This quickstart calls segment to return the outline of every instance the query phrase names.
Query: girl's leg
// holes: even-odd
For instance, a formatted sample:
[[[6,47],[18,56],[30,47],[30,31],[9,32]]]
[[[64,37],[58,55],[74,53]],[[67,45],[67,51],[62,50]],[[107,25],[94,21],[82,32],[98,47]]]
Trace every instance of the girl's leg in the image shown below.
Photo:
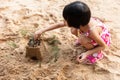
[[[71,33],[76,36],[78,37],[78,30],[74,28],[71,28]],[[75,46],[79,46],[80,44],[78,39],[76,39],[74,45]]]
[[[71,28],[71,33],[76,36],[78,36],[77,31],[77,29],[73,28]]]
[[[87,49],[91,49],[95,47],[91,44],[90,43],[91,40],[87,37],[83,35],[80,35],[80,36],[77,41],[79,43]],[[71,28],[71,33],[76,36],[78,36],[78,33],[76,28]],[[76,44],[77,44],[77,43],[76,42]]]
[[[81,45],[85,47],[87,50],[94,48],[94,47],[91,43],[91,39],[90,39],[87,37],[83,35],[80,35],[78,39]]]

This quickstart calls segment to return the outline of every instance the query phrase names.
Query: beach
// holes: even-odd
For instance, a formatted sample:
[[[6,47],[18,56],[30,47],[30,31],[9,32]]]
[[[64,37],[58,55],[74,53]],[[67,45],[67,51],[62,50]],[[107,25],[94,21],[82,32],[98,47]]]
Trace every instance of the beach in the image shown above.
[[[62,16],[62,13],[64,6],[71,2],[76,1],[74,0],[0,0],[0,54],[0,80],[120,80],[120,41],[120,30],[120,17],[120,0],[80,0],[86,3],[90,8],[92,13],[92,16],[97,17],[104,21],[104,22],[107,26],[110,32],[111,36],[111,44],[108,48],[104,50],[104,58],[96,63],[97,64],[89,65],[81,64],[76,62],[76,56],[80,53],[84,52],[84,48],[80,46],[81,47],[76,47],[74,46],[74,42],[76,38],[76,36],[72,35],[69,27],[65,27],[46,32],[42,36],[41,35],[42,39],[40,46],[40,50],[43,57],[43,59],[40,67],[40,61],[32,60],[28,58],[26,58],[26,47],[30,36],[33,35],[36,30],[46,28],[44,27],[49,27],[50,25],[64,20]],[[51,45],[55,42],[56,40],[56,45]]]

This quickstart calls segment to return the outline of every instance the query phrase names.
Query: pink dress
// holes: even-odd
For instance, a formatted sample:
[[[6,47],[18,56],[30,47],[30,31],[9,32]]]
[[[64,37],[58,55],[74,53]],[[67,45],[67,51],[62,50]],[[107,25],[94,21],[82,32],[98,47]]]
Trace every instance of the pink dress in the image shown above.
[[[106,25],[102,23],[103,22],[96,18],[92,18],[98,22],[98,27],[101,27],[102,29],[102,33],[100,35],[104,42],[109,46],[110,44],[110,32],[109,34],[107,27],[106,29]],[[84,62],[87,64],[93,64],[97,61],[103,58],[103,54],[102,51],[100,51],[91,55],[87,56],[86,60]],[[93,40],[92,39],[90,43],[95,46],[99,45]],[[89,36],[90,30],[84,34],[87,36]],[[96,25],[95,27],[97,27]],[[93,28],[94,28],[94,27],[93,26]]]

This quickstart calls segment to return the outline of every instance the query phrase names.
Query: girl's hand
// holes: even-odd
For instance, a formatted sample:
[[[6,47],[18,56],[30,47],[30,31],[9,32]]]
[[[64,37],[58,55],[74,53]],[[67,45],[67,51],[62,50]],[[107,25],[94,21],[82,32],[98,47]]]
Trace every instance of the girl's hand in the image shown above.
[[[35,40],[39,38],[43,32],[42,33],[42,29],[41,31],[39,30],[35,32],[34,37]]]
[[[81,54],[77,56],[77,61],[81,63],[82,62],[86,59],[87,55],[87,52],[83,53],[81,53]]]

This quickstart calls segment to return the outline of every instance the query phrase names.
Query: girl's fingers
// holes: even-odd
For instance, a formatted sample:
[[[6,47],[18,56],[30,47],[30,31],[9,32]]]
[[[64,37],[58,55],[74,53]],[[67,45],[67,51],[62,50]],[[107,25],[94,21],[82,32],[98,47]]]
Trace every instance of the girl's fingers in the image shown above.
[[[84,55],[82,53],[81,55],[77,56],[77,60],[80,64],[81,63],[85,61]]]
[[[82,55],[79,55],[77,58],[78,63],[79,62],[82,62]]]
[[[37,34],[34,34],[34,38],[35,40],[39,37],[38,36]]]

